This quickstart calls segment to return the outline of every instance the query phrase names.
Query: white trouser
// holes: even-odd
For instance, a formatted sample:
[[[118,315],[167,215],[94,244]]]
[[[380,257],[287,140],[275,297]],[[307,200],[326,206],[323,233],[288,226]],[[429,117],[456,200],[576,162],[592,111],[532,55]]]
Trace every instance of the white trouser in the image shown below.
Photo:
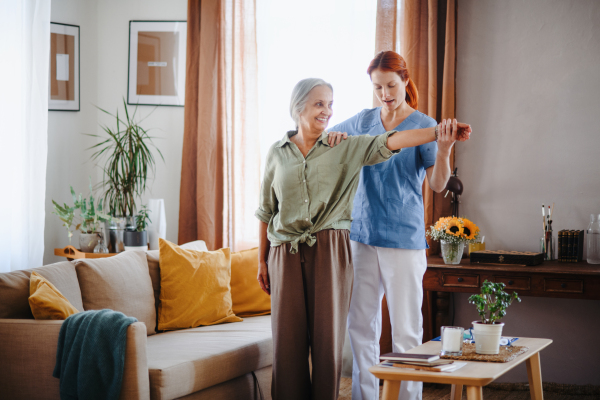
[[[354,275],[353,289],[348,319],[348,328],[353,355],[352,400],[375,400],[379,398],[379,388],[378,379],[369,372],[368,368],[378,363],[380,354],[379,342],[381,334],[382,318],[381,303],[385,292],[391,321],[393,352],[404,352],[421,344],[423,335],[421,307],[423,298],[422,281],[427,265],[425,250],[400,249],[377,247],[351,241]],[[420,400],[422,396],[422,382],[402,381],[399,400]]]

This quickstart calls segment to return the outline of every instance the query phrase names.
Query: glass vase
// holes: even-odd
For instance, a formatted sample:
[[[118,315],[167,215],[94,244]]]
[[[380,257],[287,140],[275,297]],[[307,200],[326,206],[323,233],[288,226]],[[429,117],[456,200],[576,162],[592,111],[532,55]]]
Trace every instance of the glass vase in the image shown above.
[[[459,264],[462,258],[463,253],[464,249],[464,242],[456,243],[448,242],[441,239],[441,251],[443,260],[445,264]]]

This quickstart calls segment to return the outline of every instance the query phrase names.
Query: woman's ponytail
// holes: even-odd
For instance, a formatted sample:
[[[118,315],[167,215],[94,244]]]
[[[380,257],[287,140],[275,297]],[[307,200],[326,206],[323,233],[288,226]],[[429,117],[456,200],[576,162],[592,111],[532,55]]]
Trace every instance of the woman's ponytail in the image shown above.
[[[408,78],[408,83],[406,87],[406,94],[405,99],[407,104],[411,107],[416,110],[418,107],[418,91],[416,86],[412,79]]]

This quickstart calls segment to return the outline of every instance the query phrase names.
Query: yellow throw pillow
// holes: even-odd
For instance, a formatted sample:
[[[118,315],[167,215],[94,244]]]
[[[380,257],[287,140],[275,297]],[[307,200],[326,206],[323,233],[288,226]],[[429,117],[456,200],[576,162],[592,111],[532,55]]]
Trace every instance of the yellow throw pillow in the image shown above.
[[[228,248],[212,251],[200,251],[183,249],[177,245],[159,238],[159,258],[161,287],[158,320],[158,330],[172,330],[196,327],[202,325],[211,325],[228,322],[238,322],[243,320],[233,314],[230,287],[231,271],[230,252]]]
[[[271,310],[271,303],[270,296],[263,291],[257,281],[258,263],[258,248],[231,253],[231,293],[233,304],[233,312],[240,317],[249,317],[270,314]]]
[[[30,278],[30,293],[29,302],[33,315],[36,320],[63,320],[70,316],[79,312],[64,296],[53,284],[36,272],[32,272]]]

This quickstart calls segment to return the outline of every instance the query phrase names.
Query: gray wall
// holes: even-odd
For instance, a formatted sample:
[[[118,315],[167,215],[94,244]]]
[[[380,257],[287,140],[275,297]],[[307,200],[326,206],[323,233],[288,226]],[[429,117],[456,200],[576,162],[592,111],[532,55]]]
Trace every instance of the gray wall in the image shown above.
[[[598,122],[600,107],[600,3],[594,0],[528,1],[458,0],[457,118],[473,125],[472,141],[458,146],[456,152],[458,171],[465,188],[459,213],[475,221],[485,235],[488,249],[538,251],[541,232],[541,204],[555,203],[553,228],[556,232],[561,229],[587,229],[590,213],[600,213],[600,126]],[[505,322],[507,335],[551,338],[555,342],[541,354],[543,380],[553,382],[583,384],[600,384],[599,352],[592,343],[600,329],[600,302],[524,297],[522,303],[510,306]],[[468,327],[477,317],[473,307],[467,304],[467,295],[456,295],[456,325]],[[527,382],[526,369],[522,367],[506,375],[503,381]]]

